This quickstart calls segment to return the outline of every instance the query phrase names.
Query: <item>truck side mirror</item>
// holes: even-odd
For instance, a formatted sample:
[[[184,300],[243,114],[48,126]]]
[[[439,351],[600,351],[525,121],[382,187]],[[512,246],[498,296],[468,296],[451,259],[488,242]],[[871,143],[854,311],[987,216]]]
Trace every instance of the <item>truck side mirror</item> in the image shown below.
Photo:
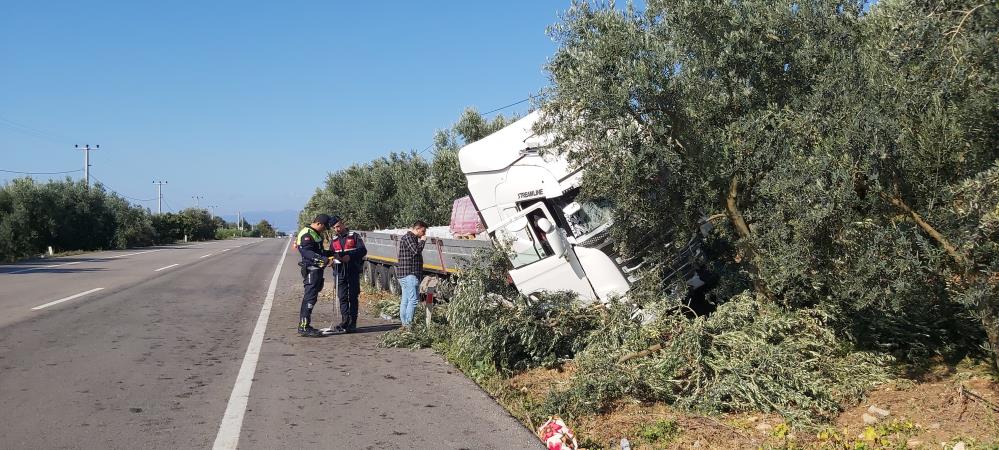
[[[547,234],[551,232],[554,228],[551,222],[546,218],[539,218],[536,223],[537,223],[539,229],[543,232]]]
[[[561,257],[565,255],[568,244],[561,232],[546,218],[539,218],[536,223],[539,229],[544,232],[548,242],[553,252],[555,257]]]

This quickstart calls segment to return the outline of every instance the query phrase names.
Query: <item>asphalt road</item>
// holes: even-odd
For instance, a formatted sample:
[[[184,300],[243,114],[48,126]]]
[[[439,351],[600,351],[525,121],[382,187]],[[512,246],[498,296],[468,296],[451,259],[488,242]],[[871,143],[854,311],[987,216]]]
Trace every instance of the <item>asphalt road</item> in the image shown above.
[[[91,254],[0,267],[0,448],[156,449],[221,448],[266,449],[320,446],[326,448],[542,448],[538,440],[470,381],[431,352],[377,348],[378,336],[393,325],[361,315],[361,333],[317,339],[298,338],[294,330],[302,287],[295,256],[284,239],[244,239]],[[320,302],[315,318],[321,323],[332,319],[332,304]]]

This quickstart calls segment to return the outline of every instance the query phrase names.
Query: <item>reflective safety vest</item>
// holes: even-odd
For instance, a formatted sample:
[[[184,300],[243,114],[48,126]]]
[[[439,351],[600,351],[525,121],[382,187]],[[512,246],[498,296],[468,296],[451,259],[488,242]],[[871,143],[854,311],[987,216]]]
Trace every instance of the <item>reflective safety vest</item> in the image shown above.
[[[300,246],[302,237],[307,234],[310,234],[313,240],[318,243],[322,243],[323,239],[313,228],[309,227],[304,227],[298,234],[295,241],[295,246]]]
[[[346,234],[348,235],[342,237],[338,236],[333,239],[330,244],[330,250],[334,252],[341,252],[357,249],[357,239],[356,235],[352,230]]]

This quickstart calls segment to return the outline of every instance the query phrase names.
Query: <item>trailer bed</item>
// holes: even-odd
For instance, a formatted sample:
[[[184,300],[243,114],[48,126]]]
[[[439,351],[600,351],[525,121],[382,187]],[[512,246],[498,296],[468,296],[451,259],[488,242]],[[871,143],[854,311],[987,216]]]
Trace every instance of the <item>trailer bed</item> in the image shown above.
[[[423,252],[424,271],[444,275],[459,273],[462,267],[471,260],[477,250],[492,249],[492,241],[483,238],[473,239],[462,239],[435,237],[428,236]],[[367,251],[366,260],[380,264],[394,266],[398,261],[398,248],[399,240],[404,233],[402,229],[388,231],[358,231],[364,241]]]

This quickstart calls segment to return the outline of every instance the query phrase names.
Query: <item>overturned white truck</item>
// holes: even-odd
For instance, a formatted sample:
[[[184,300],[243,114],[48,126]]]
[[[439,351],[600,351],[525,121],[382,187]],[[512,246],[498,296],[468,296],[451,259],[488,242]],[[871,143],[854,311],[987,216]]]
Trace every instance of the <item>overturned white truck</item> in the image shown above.
[[[480,248],[497,245],[507,249],[512,266],[509,276],[520,292],[527,296],[540,291],[574,291],[584,302],[605,301],[626,293],[644,263],[640,257],[625,259],[616,254],[608,231],[614,226],[608,204],[578,199],[583,169],[572,169],[564,158],[541,154],[540,150],[553,141],[550,136],[535,134],[532,128],[540,113],[533,112],[485,138],[463,147],[459,152],[460,168],[466,177],[472,203],[486,231],[472,239],[460,239],[447,233],[447,227],[434,227],[424,250],[425,285],[432,293],[435,282],[459,272],[461,264]],[[365,268],[365,281],[380,288],[397,292],[398,286],[392,275],[397,253],[398,238],[406,230],[363,231],[368,252]],[[678,252],[670,267],[673,276],[684,278],[689,286],[696,288],[703,284],[695,271],[700,250],[696,239]]]

